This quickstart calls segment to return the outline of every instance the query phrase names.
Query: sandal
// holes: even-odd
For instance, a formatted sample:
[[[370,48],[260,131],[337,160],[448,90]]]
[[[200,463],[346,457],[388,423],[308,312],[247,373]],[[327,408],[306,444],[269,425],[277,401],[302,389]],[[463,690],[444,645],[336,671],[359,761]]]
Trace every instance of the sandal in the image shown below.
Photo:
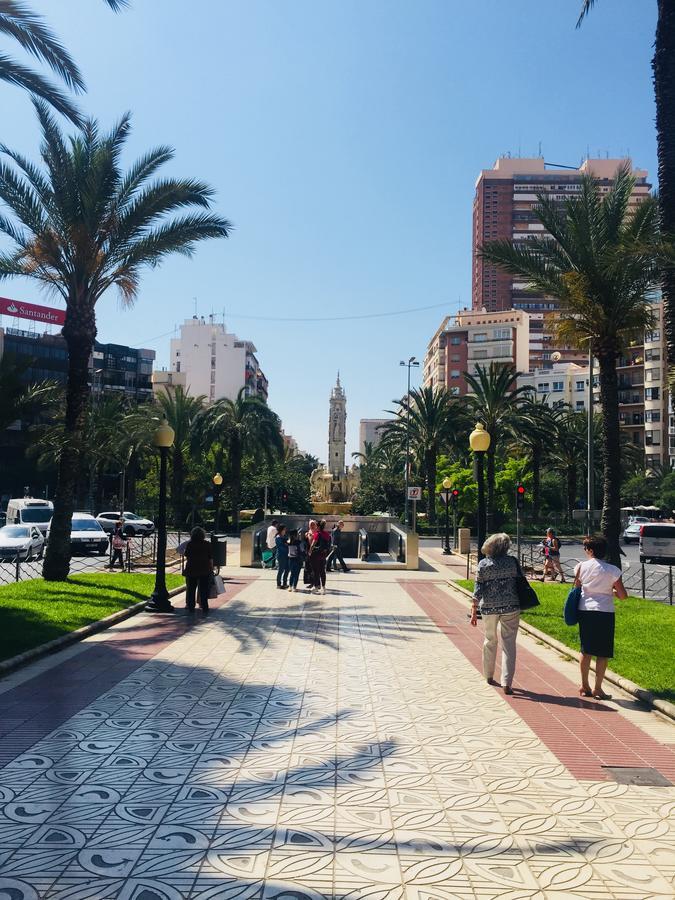
[[[503,688],[503,690],[505,695],[511,695],[513,694],[513,690],[511,686],[506,684]]]
[[[611,700],[612,696],[605,693],[605,692],[601,690],[597,692],[593,690],[592,697],[599,700]]]
[[[582,697],[592,697],[593,695],[592,691],[590,689],[586,689],[582,687],[580,688],[579,689],[579,695]]]

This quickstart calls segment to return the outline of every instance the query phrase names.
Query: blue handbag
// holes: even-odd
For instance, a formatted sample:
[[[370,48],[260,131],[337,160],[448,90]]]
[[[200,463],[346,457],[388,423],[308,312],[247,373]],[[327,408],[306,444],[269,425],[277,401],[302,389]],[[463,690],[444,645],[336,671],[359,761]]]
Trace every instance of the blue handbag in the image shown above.
[[[564,604],[564,621],[569,626],[573,626],[577,624],[579,619],[579,604],[581,600],[581,587],[574,587],[569,591]]]

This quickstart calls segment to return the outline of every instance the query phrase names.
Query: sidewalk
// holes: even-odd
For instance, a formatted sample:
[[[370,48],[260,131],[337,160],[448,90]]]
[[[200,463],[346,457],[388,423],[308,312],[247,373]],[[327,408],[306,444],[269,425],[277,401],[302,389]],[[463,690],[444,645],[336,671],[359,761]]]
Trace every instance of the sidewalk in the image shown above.
[[[227,568],[235,581],[207,620],[138,616],[69,650],[0,681],[1,760],[0,777],[0,895],[17,900],[144,900],[294,898],[445,900],[449,898],[670,898],[675,892],[675,787],[643,787],[616,783],[603,765],[652,767],[675,781],[675,727],[649,712],[632,718],[618,705],[578,700],[559,661],[523,635],[519,640],[518,692],[510,699],[485,683],[476,668],[480,634],[467,626],[465,606],[453,597],[435,563],[422,572],[361,572],[331,577],[326,597],[276,591],[272,573]]]

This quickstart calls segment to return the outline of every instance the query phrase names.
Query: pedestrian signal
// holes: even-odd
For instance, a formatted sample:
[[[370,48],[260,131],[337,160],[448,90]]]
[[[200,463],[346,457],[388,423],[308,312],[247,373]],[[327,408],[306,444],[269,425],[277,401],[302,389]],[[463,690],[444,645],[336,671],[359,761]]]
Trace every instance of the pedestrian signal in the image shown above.
[[[524,484],[520,483],[516,487],[516,503],[517,509],[523,509],[525,504],[525,489]]]
[[[451,494],[451,500],[453,507],[456,507],[458,503],[459,495],[459,490],[455,488],[456,489],[452,489]]]

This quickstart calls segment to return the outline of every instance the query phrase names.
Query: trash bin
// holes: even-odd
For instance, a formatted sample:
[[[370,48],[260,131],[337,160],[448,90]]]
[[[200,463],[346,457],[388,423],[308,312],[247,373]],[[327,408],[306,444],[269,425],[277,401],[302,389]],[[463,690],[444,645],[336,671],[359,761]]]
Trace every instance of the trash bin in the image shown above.
[[[458,552],[463,555],[467,554],[470,550],[470,528],[458,528]]]
[[[211,540],[212,554],[214,566],[225,566],[227,561],[227,541],[224,535],[218,534],[211,534]]]

